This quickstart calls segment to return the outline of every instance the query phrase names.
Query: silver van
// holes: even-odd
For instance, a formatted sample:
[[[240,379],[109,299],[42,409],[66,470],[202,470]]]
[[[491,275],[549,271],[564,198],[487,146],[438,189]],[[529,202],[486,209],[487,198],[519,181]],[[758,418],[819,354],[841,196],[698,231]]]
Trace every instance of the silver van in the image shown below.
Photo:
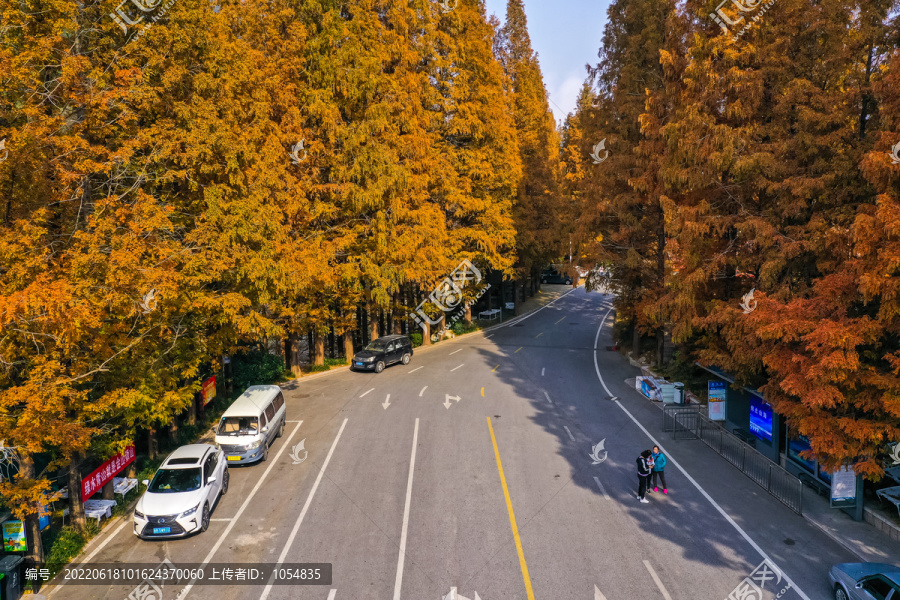
[[[229,464],[243,464],[267,459],[269,446],[276,437],[281,437],[285,428],[286,412],[284,397],[280,387],[269,385],[250,386],[223,414],[215,431],[215,442],[217,447],[223,451]]]

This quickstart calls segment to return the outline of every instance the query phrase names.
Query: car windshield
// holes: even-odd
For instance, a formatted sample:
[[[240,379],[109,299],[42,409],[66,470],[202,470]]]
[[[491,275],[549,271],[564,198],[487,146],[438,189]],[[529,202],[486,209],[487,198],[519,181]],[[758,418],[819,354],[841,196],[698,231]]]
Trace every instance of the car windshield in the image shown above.
[[[194,491],[201,487],[201,468],[186,468],[184,469],[159,469],[148,487],[148,491],[154,493],[173,493]]]
[[[384,343],[380,341],[376,340],[368,344],[365,348],[366,350],[379,352],[384,351],[386,347]]]
[[[222,417],[217,432],[218,435],[252,435],[257,433],[258,429],[258,421],[257,417]]]

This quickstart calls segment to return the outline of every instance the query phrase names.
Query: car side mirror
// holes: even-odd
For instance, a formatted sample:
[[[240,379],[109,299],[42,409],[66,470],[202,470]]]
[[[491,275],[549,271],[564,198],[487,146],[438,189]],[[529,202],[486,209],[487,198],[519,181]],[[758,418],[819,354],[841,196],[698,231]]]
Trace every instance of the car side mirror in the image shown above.
[[[269,426],[264,426],[261,431],[264,433],[269,431]]]
[[[215,476],[209,476],[207,480],[207,483],[211,484],[217,481],[217,480]]]
[[[142,484],[146,487],[150,486],[149,485],[149,480],[146,479],[142,481]]]
[[[855,587],[857,589],[862,589],[864,582],[858,582]]]

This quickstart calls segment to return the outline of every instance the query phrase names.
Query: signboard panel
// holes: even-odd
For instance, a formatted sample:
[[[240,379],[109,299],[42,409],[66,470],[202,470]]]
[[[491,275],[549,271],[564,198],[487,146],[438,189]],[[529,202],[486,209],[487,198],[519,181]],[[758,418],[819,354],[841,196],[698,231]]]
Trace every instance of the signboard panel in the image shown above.
[[[760,439],[770,442],[772,441],[773,417],[772,407],[761,398],[751,393],[750,418],[750,431]]]
[[[715,380],[708,380],[708,398],[709,402],[725,401],[727,397],[727,382]]]
[[[857,476],[851,467],[842,467],[832,474],[831,493],[831,505],[834,507],[843,507],[855,505],[857,497]]]
[[[25,535],[25,531],[23,522],[19,520],[11,520],[3,522],[2,527],[3,547],[5,552],[27,552],[27,543]]]
[[[204,407],[216,397],[216,377],[212,376],[204,381],[201,388],[201,399],[202,397]]]
[[[82,498],[87,499],[98,491],[126,466],[132,463],[135,459],[135,448],[133,445],[126,448],[123,454],[119,454],[109,459],[87,477],[82,480]]]

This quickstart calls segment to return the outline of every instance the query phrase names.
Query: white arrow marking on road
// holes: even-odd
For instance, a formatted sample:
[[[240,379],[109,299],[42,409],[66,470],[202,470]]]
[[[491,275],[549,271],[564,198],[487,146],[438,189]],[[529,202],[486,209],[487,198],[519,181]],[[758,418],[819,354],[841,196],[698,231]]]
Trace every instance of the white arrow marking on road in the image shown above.
[[[390,401],[389,403],[390,395],[388,393],[385,401],[382,405],[385,410],[390,406]]]
[[[453,369],[451,369],[451,373],[452,372],[462,367],[463,365],[464,367],[464,364],[460,364],[459,366]]]
[[[365,396],[371,392],[374,391],[375,388],[372,388],[368,390],[361,395],[360,398]]]
[[[606,598],[596,585],[594,587],[594,600],[606,600]]]
[[[595,461],[591,464],[595,465],[600,464],[606,460],[608,456],[608,452],[605,449],[605,438],[592,448],[592,454],[588,455]],[[603,450],[603,456],[601,457],[598,453]]]
[[[427,388],[428,387],[427,385],[423,387],[419,394],[419,397],[422,397],[424,392]]]
[[[451,587],[450,593],[442,597],[442,600],[470,600],[463,596],[458,594],[456,587]],[[476,590],[475,595],[473,600],[481,600]]]
[[[563,426],[567,433],[570,438],[570,440],[574,442],[575,440],[573,435],[567,426]]]
[[[445,400],[444,404],[445,408],[449,409],[451,405],[450,400],[455,400],[457,403],[462,399],[458,396],[450,396],[449,394],[445,394]]]

